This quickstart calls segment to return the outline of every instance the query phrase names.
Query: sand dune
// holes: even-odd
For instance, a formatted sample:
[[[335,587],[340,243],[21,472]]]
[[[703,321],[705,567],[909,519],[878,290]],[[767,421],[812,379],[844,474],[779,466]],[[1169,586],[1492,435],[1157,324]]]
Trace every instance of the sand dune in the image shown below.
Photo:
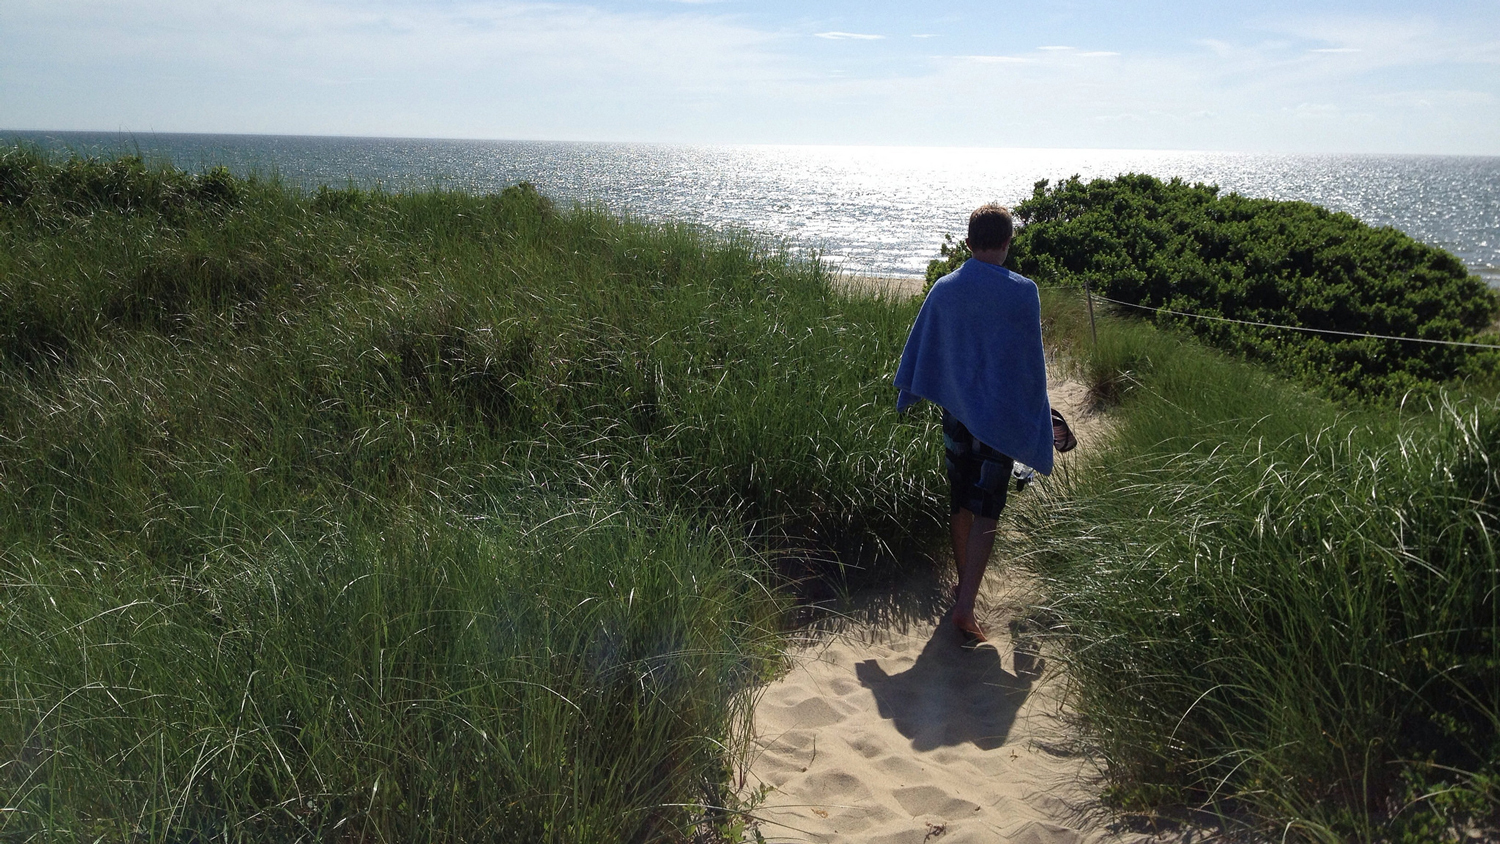
[[[1001,541],[979,604],[992,643],[965,649],[951,625],[940,624],[952,579],[945,571],[925,572],[899,587],[856,597],[833,622],[809,631],[805,642],[791,652],[792,669],[763,690],[756,707],[754,746],[743,775],[741,797],[752,802],[761,833],[769,841],[806,842],[856,841],[889,844],[996,842],[1031,844],[1142,840],[1144,836],[1113,832],[1097,803],[1098,775],[1077,748],[1062,692],[1067,678],[1038,655],[1019,622],[1034,591],[1031,580],[1005,564],[1006,544]],[[1073,422],[1084,450],[1101,435],[1098,421],[1084,413],[1081,384],[1054,384],[1053,401]]]

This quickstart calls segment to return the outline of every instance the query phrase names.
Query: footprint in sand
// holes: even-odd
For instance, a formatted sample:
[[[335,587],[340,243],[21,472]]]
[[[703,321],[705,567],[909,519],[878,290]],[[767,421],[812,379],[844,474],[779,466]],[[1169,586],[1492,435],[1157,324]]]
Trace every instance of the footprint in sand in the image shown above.
[[[953,796],[937,786],[924,785],[898,789],[893,792],[894,799],[912,816],[927,815],[935,815],[946,818],[966,818],[972,813],[981,809],[977,804]]]
[[[843,737],[850,748],[864,758],[873,760],[890,754],[890,747],[884,740],[869,733],[861,731],[851,731]]]
[[[804,779],[802,785],[802,793],[810,802],[826,806],[839,806],[844,803],[855,803],[871,796],[872,793],[863,780],[853,774],[840,771],[827,770],[811,774]]]
[[[787,716],[793,729],[800,730],[813,730],[838,723],[844,719],[844,714],[840,712],[825,698],[816,697],[805,700],[791,708]]]
[[[888,775],[898,784],[903,785],[927,782],[930,778],[927,766],[907,755],[888,755],[875,762],[876,768]]]

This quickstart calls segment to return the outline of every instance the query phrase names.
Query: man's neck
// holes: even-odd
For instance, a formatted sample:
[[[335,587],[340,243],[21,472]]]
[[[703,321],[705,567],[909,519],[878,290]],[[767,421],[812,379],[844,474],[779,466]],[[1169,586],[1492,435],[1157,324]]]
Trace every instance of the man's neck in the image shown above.
[[[1003,265],[1008,253],[1008,249],[1003,248],[1001,249],[973,250],[971,254],[973,258],[980,261],[998,266]]]

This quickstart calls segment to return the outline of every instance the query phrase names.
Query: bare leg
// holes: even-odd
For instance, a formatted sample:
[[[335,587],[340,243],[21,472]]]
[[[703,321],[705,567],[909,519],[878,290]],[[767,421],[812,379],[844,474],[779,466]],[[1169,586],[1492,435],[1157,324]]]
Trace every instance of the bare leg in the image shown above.
[[[957,571],[957,576],[961,581],[966,561],[969,534],[974,520],[974,514],[968,510],[961,508],[950,517],[952,549]],[[954,596],[956,601],[959,586],[955,585]]]
[[[960,629],[983,638],[984,634],[975,616],[974,609],[978,591],[993,549],[997,520],[977,516],[965,509],[954,517],[953,531],[956,550],[960,539],[958,527],[960,518],[969,523],[963,539],[963,551],[961,556],[955,549],[955,556],[959,561],[959,582],[953,613],[953,620]]]

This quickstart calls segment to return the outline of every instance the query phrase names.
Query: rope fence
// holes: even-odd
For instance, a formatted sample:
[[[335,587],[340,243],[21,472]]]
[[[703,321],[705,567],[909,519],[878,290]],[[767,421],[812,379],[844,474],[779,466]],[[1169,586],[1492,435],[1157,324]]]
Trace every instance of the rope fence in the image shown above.
[[[1096,298],[1112,304],[1144,311],[1187,318],[1315,334],[1421,343],[1448,346],[1485,349],[1500,349],[1500,344],[1493,344],[1421,338],[1305,327],[1236,319],[1174,310],[1162,307],[1155,308],[1119,300],[1093,293],[1086,285],[1083,290],[1089,298],[1092,318],[1092,300]],[[1077,287],[1056,285],[1041,289],[1077,290]]]

